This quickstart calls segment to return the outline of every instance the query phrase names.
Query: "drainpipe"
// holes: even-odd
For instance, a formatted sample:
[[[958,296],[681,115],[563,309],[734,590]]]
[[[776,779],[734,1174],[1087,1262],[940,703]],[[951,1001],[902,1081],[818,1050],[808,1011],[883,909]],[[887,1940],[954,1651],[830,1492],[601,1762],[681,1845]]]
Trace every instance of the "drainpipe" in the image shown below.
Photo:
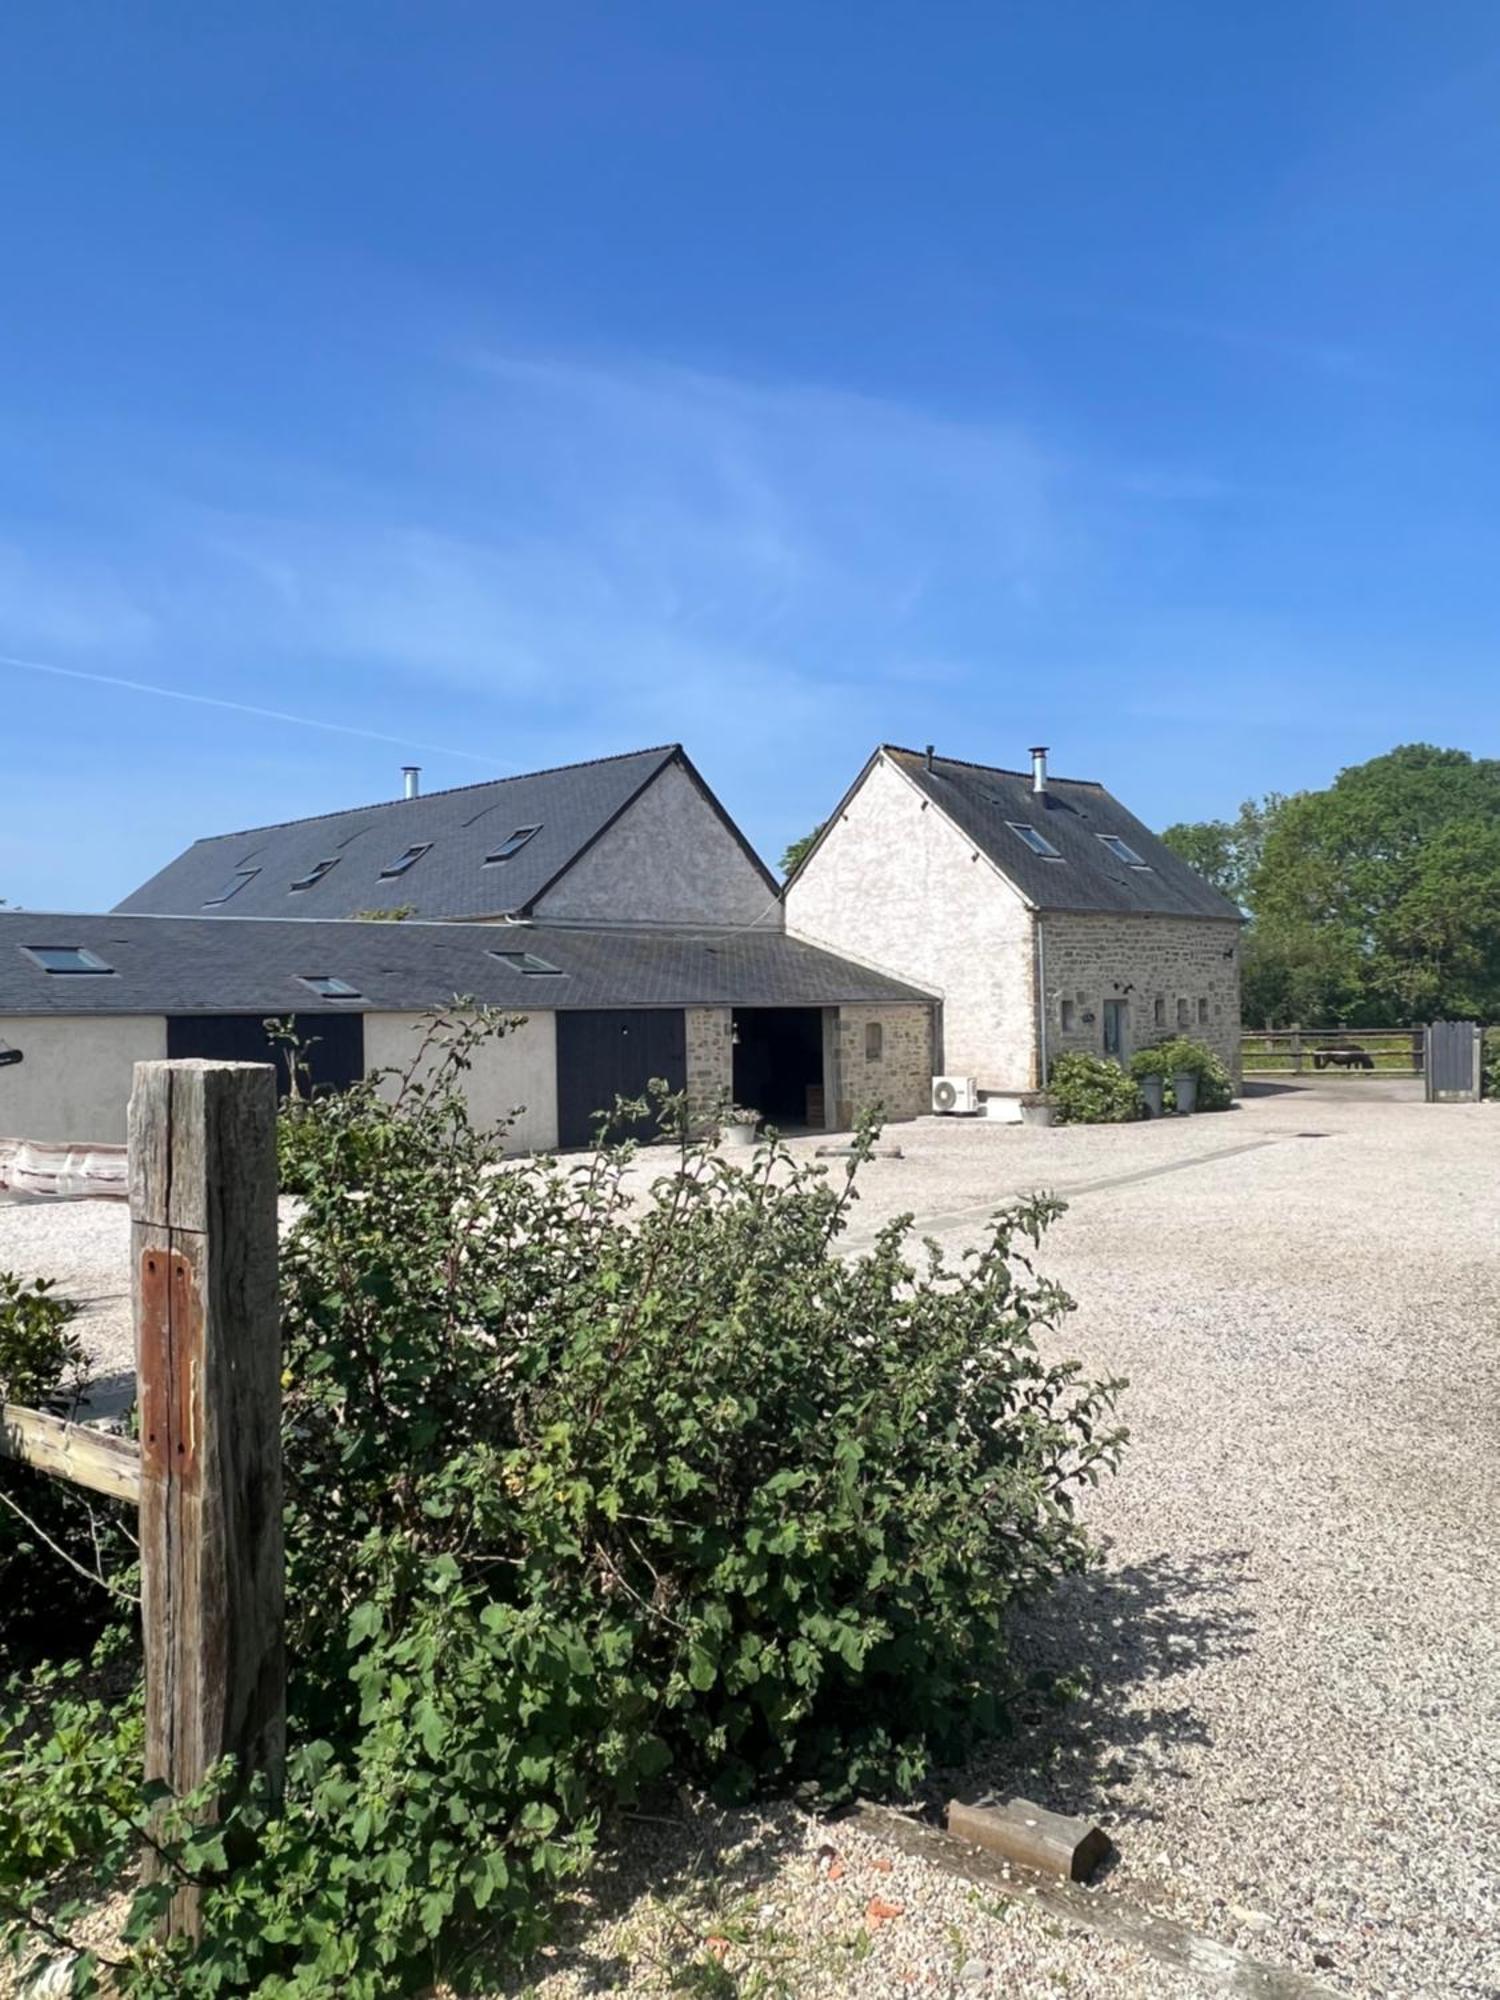
[[[1048,1046],[1046,968],[1044,926],[1041,911],[1035,912],[1035,947],[1037,1002],[1037,1049],[1039,1070],[1036,1087],[1041,1089],[1046,1087],[1048,1072]]]

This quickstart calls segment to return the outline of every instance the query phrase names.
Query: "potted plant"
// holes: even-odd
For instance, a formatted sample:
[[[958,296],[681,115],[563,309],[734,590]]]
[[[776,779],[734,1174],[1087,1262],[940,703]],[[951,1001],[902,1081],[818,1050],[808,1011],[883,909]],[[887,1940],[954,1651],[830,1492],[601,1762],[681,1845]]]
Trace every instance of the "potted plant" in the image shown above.
[[[1177,1115],[1187,1115],[1193,1113],[1196,1107],[1198,1080],[1195,1071],[1183,1068],[1174,1070],[1172,1074],[1172,1086]]]
[[[1020,1099],[1022,1123],[1035,1126],[1051,1126],[1056,1122],[1057,1112],[1056,1102],[1049,1091],[1042,1090],[1025,1093]]]
[[[761,1113],[751,1108],[731,1106],[722,1115],[720,1130],[720,1142],[723,1147],[734,1149],[752,1149],[757,1143]]]
[[[1147,1118],[1160,1118],[1164,1113],[1164,1079],[1160,1073],[1142,1074],[1136,1079]]]

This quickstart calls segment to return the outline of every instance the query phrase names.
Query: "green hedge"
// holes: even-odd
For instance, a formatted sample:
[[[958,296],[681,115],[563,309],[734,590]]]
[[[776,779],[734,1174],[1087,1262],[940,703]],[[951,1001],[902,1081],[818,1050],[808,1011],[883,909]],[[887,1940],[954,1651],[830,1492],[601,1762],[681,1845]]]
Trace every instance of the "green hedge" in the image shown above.
[[[1144,1116],[1144,1103],[1138,1085],[1118,1062],[1084,1051],[1071,1051],[1058,1056],[1050,1067],[1048,1091],[1062,1123],[1112,1123],[1132,1121]]]

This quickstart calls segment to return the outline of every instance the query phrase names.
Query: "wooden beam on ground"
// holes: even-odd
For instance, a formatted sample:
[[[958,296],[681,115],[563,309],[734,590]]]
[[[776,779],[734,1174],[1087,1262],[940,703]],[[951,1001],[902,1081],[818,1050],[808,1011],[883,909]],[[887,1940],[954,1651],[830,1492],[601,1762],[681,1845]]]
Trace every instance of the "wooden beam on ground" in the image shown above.
[[[222,1757],[233,1756],[241,1779],[263,1772],[279,1792],[285,1757],[282,1509],[274,1073],[270,1065],[171,1061],[137,1063],[130,1107],[130,1187],[136,1355],[140,1405],[142,1604],[147,1696],[146,1776],[187,1795]],[[185,1886],[174,1898],[165,1928],[197,1934],[198,1892]]]
[[[1044,1911],[1047,1915],[1135,1948],[1217,1990],[1251,2000],[1335,2000],[1334,1991],[1301,1973],[1265,1964],[1236,1949],[1200,1935],[1177,1920],[1151,1912],[1118,1893],[1082,1887],[1009,1865],[993,1854],[889,1808],[861,1800],[856,1810],[858,1824],[906,1854],[990,1891]]]
[[[946,1816],[948,1833],[962,1840],[987,1849],[1025,1867],[1072,1881],[1086,1881],[1109,1853],[1110,1841],[1100,1828],[1088,1821],[1052,1812],[1021,1799],[1012,1799],[1006,1805],[993,1807],[951,1801]]]
[[[36,1410],[10,1404],[0,1405],[0,1454],[103,1496],[132,1505],[138,1504],[141,1484],[140,1453],[134,1442]]]

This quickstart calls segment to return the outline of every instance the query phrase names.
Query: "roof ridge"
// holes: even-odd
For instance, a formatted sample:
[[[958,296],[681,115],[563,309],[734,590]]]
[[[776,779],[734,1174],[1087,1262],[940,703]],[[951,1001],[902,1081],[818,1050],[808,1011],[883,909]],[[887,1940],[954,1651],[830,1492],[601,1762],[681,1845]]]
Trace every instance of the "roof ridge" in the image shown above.
[[[401,797],[373,801],[317,814],[301,815],[282,821],[235,829],[227,829],[216,835],[199,837],[192,846],[205,845],[222,840],[239,839],[288,827],[344,818],[393,806],[411,804],[505,784],[644,757],[680,752],[683,747],[679,741],[547,767],[421,793],[414,800]]]
[[[961,768],[991,773],[996,776],[1024,779],[1028,784],[1032,782],[1033,774],[1030,770],[1016,770],[953,757],[934,750],[934,762],[957,765]],[[1075,785],[1103,792],[1107,789],[1101,781],[1061,776],[1048,772],[1048,783]],[[891,743],[884,743],[879,747],[884,751],[915,758],[925,765],[926,751]]]

